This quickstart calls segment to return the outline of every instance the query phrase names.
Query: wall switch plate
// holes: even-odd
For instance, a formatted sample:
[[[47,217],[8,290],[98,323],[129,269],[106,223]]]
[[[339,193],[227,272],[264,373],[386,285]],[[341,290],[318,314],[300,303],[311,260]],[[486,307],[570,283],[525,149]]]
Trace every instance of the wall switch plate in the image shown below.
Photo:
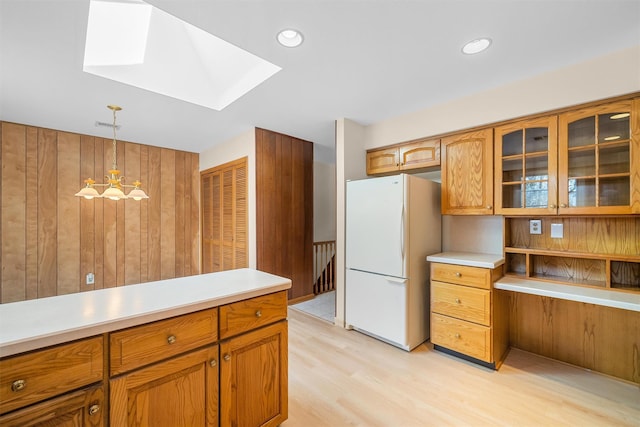
[[[541,220],[530,220],[530,234],[542,234]]]
[[[550,233],[551,238],[563,238],[563,224],[551,224],[551,235]]]
[[[95,282],[95,277],[93,273],[88,273],[86,276],[86,284],[89,285],[93,285]]]

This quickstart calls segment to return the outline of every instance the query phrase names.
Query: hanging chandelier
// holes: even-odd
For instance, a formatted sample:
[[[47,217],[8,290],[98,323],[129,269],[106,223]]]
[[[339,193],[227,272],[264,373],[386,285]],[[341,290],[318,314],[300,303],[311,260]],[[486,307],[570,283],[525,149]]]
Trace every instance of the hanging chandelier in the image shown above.
[[[112,167],[108,172],[110,174],[105,176],[105,183],[99,184],[91,178],[85,180],[85,187],[80,190],[75,196],[84,197],[85,199],[102,198],[107,198],[112,200],[133,199],[137,201],[149,198],[144,191],[140,188],[141,183],[138,179],[130,185],[125,183],[125,178],[120,175],[120,171],[117,166],[116,119],[116,112],[122,110],[120,106],[113,105],[106,106],[113,111],[113,158]],[[104,192],[101,194],[93,187],[107,187]],[[123,191],[124,188],[132,188],[128,195],[123,192]]]

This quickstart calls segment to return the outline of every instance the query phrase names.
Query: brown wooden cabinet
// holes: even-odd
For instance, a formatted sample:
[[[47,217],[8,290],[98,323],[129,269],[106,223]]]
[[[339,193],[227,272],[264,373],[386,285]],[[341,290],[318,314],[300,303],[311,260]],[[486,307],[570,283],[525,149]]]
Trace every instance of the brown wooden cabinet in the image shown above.
[[[23,427],[27,426],[38,427],[100,427],[105,425],[105,408],[104,391],[102,385],[97,385],[86,389],[70,392],[58,397],[19,410],[0,417],[0,424],[4,427]]]
[[[441,208],[443,214],[466,215],[493,215],[493,129],[489,128],[482,130],[446,137],[441,140],[441,159],[442,199]]]
[[[497,369],[506,355],[508,348],[508,296],[493,289],[493,282],[502,276],[502,267],[492,269],[437,263],[431,263],[431,341],[437,349],[451,351],[458,355],[464,355]]]
[[[495,213],[503,215],[536,215],[555,214],[558,206],[557,195],[557,116],[550,116],[535,119],[519,121],[495,128]]]
[[[313,143],[263,129],[256,129],[256,243],[257,269],[291,279],[292,283],[289,293],[289,300],[310,298],[313,293]]]
[[[367,175],[374,175],[390,173],[410,170],[415,171],[421,169],[432,168],[440,165],[440,139],[423,139],[402,144],[397,146],[367,151],[366,158]]]
[[[568,112],[559,116],[558,192],[559,196],[559,214],[640,214],[640,98],[636,98]]]
[[[236,426],[277,426],[288,418],[288,381],[287,368],[288,364],[287,353],[288,337],[286,319],[273,324],[235,337],[221,343],[220,392],[221,427]]]
[[[239,268],[248,267],[248,205],[247,158],[242,158],[201,172],[202,228],[202,273],[207,273]]]
[[[212,427],[218,425],[218,346],[212,346],[136,370],[110,380],[110,424],[114,426],[151,426],[166,427],[199,425]]]

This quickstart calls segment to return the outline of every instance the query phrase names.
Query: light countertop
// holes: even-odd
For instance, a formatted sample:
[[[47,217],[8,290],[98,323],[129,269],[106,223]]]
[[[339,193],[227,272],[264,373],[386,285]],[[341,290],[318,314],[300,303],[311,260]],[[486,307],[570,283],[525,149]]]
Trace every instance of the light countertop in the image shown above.
[[[464,252],[444,252],[427,256],[426,260],[432,262],[461,265],[467,266],[487,268],[493,269],[505,263],[502,254],[493,254]]]
[[[527,279],[510,276],[505,276],[494,283],[494,288],[510,291],[550,297],[586,303],[623,309],[640,312],[640,294],[636,293],[622,292],[571,285]]]
[[[291,280],[252,269],[239,269],[138,284],[11,303],[0,304],[0,357],[6,356],[158,320],[255,297],[291,288]]]

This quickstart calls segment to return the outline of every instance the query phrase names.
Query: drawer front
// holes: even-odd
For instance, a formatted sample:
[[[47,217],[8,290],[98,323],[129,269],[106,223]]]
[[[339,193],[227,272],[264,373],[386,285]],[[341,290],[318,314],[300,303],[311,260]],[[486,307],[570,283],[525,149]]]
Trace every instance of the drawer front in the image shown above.
[[[487,290],[457,285],[435,281],[431,281],[431,310],[434,312],[487,326],[491,326],[491,291]]]
[[[218,317],[217,308],[213,308],[139,326],[116,332],[110,334],[110,375],[116,375],[148,364],[153,363],[208,344],[217,341]]]
[[[287,296],[286,291],[279,292],[250,299],[226,305],[220,307],[220,338],[223,339],[229,337],[263,326],[286,318],[287,314]]]
[[[431,342],[433,343],[486,362],[492,363],[491,340],[491,328],[433,313],[431,314]]]
[[[0,360],[0,413],[5,413],[86,385],[101,381],[103,376],[103,338],[100,336],[49,348],[26,354],[10,357]]]
[[[462,266],[458,265],[437,263],[431,263],[431,279],[439,281],[486,289],[491,289],[491,270],[477,267]]]

